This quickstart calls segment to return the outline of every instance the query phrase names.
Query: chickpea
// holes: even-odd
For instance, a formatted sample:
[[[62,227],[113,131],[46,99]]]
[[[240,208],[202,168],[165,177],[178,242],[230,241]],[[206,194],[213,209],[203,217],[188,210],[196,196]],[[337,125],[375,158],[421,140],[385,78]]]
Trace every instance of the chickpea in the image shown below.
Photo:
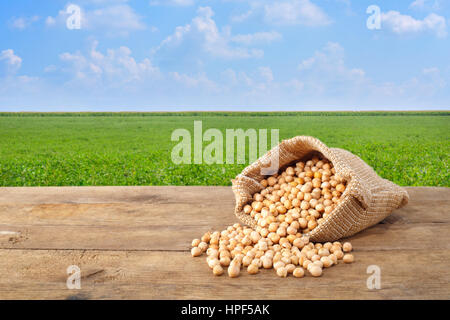
[[[352,250],[352,246],[350,242],[345,242],[342,247],[343,251],[346,253],[351,252]]]
[[[345,254],[343,257],[344,264],[345,263],[349,264],[353,262],[354,262],[354,256],[351,254]]]
[[[286,231],[288,231],[286,232],[290,235],[295,235],[297,232],[297,228],[295,228],[291,226],[289,226]]]
[[[260,232],[260,235],[265,238],[265,236],[266,238],[269,232],[268,229],[264,228],[262,228]]]
[[[303,264],[302,265],[303,268],[306,269],[307,269],[309,264],[312,264],[312,261],[310,260],[304,260]]]
[[[295,270],[294,268],[293,275],[293,276],[297,278],[301,278],[304,277],[304,269],[302,268],[296,268]]]
[[[292,264],[297,265],[299,264],[299,261],[300,259],[298,255],[295,254],[290,257],[291,261]]]
[[[325,208],[325,212],[326,214],[330,214],[333,210],[333,207],[331,206],[326,206]]]
[[[269,269],[273,267],[273,262],[271,258],[267,257],[263,257],[262,260],[262,264],[264,269]]]
[[[320,260],[325,268],[331,267],[333,265],[333,261],[329,256],[327,257],[322,257]]]
[[[234,278],[239,276],[240,272],[240,265],[237,265],[232,263],[228,268],[228,274],[230,278]]]
[[[313,265],[318,266],[321,268],[323,268],[323,263],[319,260],[314,261],[311,265],[310,263],[309,267],[312,267]]]
[[[288,274],[294,273],[293,272],[296,268],[294,264],[287,264],[285,268],[286,268]]]
[[[194,257],[200,256],[202,254],[202,250],[200,248],[196,247],[195,247],[191,249],[191,255]]]
[[[301,249],[304,247],[304,244],[301,238],[297,238],[293,241],[293,245],[298,248]]]
[[[287,273],[287,268],[283,267],[279,267],[281,268],[276,269],[276,272],[279,277],[287,277],[288,271]]]
[[[253,259],[251,256],[247,256],[247,254],[242,260],[242,264],[244,267],[248,267],[249,266]]]
[[[334,244],[333,244],[331,248],[328,250],[332,253],[333,253],[338,250],[341,250],[341,247]]]
[[[276,233],[273,232],[269,234],[268,237],[273,243],[278,243],[280,239],[280,236]]]
[[[330,254],[329,250],[325,248],[320,248],[318,252],[319,256],[323,257],[325,256],[329,256]]]
[[[308,229],[311,230],[312,230],[318,225],[316,221],[314,220],[310,220],[308,223]]]
[[[196,247],[200,244],[201,240],[199,239],[194,239],[191,244],[192,247]]]
[[[258,202],[262,202],[264,199],[264,198],[261,194],[257,193],[255,193],[253,197],[254,200]]]
[[[330,253],[329,258],[332,260],[333,264],[337,264],[338,262],[338,260],[336,256],[337,255],[331,254]]]
[[[248,273],[252,275],[257,274],[259,271],[258,265],[257,265],[253,263],[252,263],[248,266],[247,271]]]
[[[269,177],[267,180],[269,186],[274,186],[276,184],[277,180],[275,177]]]
[[[280,227],[278,228],[276,233],[281,237],[285,237],[286,235],[286,229],[284,227]]]
[[[320,260],[321,256],[317,254],[314,254],[311,258],[311,259],[313,262],[318,261]]]
[[[295,171],[293,167],[288,167],[285,172],[286,172],[287,175],[292,176],[295,174]]]
[[[253,259],[253,260],[251,264],[254,264],[260,268],[262,267],[262,260],[258,258],[257,258]]]
[[[339,184],[336,186],[336,190],[341,193],[343,193],[345,190],[345,186],[343,184]]]
[[[304,218],[300,218],[299,221],[300,227],[301,229],[305,229],[307,227],[308,223],[308,221]]]
[[[273,266],[274,269],[277,269],[285,266],[285,263],[281,261],[278,261],[274,263]]]
[[[322,268],[318,267],[320,266],[314,265],[312,267],[308,269],[308,270],[313,277],[320,277],[322,274]]]
[[[319,213],[321,213],[325,212],[325,206],[322,204],[320,203],[316,205],[315,208]]]
[[[207,256],[209,257],[206,257],[210,260],[214,259],[218,259],[218,251],[216,249],[210,248],[207,251]]]
[[[337,250],[334,252],[333,253],[338,259],[339,260],[343,258],[344,254],[341,250]]]
[[[208,248],[208,244],[205,242],[201,242],[198,246],[199,249],[203,252],[205,252]]]
[[[210,243],[209,242],[211,238],[211,236],[210,232],[205,233],[201,238],[201,241],[206,243]]]
[[[221,263],[219,264],[225,267],[229,266],[231,261],[229,257],[221,257],[219,261]]]
[[[212,258],[214,259],[209,259],[208,261],[208,265],[212,270],[216,265],[220,265],[220,261],[216,258]]]
[[[224,272],[224,271],[221,265],[217,265],[215,266],[214,266],[213,270],[213,274],[217,276],[221,276]]]

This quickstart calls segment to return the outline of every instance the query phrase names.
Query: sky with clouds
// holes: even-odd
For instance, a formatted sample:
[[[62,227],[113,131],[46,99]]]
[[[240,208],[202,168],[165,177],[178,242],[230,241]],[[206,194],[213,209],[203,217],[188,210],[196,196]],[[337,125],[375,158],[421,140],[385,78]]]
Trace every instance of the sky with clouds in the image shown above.
[[[446,0],[220,0],[74,0],[70,2],[58,0],[18,0],[0,2],[0,111],[156,111],[201,110],[430,110],[450,110],[450,1]],[[379,15],[367,8],[374,5],[380,9]],[[369,28],[368,24],[378,23],[380,28]],[[81,15],[76,20],[78,7]]]

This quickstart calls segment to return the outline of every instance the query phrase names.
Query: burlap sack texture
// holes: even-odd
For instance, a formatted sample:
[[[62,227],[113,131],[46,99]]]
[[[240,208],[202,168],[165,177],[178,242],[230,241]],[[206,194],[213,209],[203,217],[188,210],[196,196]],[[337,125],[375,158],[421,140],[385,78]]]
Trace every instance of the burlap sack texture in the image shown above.
[[[402,188],[388,180],[384,179],[377,175],[373,169],[362,160],[348,151],[337,148],[329,148],[316,138],[307,136],[299,136],[283,141],[269,152],[247,167],[232,182],[232,188],[236,198],[235,214],[242,222],[255,228],[256,224],[254,219],[243,212],[243,208],[252,198],[253,194],[263,189],[259,181],[265,177],[261,173],[261,168],[270,167],[271,157],[279,155],[279,168],[283,169],[298,161],[308,159],[313,153],[319,153],[332,162],[337,174],[347,181],[347,187],[342,196],[342,200],[326,220],[309,233],[310,240],[317,242],[335,241],[355,234],[379,222],[389,215],[394,210],[407,204],[409,199],[407,192]]]

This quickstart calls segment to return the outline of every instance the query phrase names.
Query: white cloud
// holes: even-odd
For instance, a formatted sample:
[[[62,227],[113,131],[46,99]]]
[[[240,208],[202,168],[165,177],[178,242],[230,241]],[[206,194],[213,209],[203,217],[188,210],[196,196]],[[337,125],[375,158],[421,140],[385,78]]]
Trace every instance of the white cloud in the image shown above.
[[[423,68],[422,72],[426,80],[428,85],[430,85],[435,88],[433,89],[439,88],[443,88],[445,87],[447,83],[444,78],[441,74],[441,71],[436,67],[430,67],[428,68]]]
[[[27,28],[37,21],[39,21],[40,17],[38,16],[33,16],[31,17],[25,17],[13,18],[11,22],[10,21],[10,26],[15,29],[23,30]]]
[[[291,89],[292,89],[297,92],[301,92],[302,91],[304,87],[304,83],[300,81],[297,79],[293,79],[289,81],[284,85],[288,88]]]
[[[15,55],[13,50],[11,49],[7,49],[0,52],[0,61],[4,61],[5,65],[6,63],[7,71],[10,73],[14,73],[20,69],[22,63],[22,59],[19,56]]]
[[[272,71],[270,67],[259,67],[258,70],[260,75],[265,82],[272,82],[274,79]]]
[[[266,44],[282,39],[282,35],[280,33],[273,31],[269,32],[259,32],[251,34],[239,34],[231,38],[231,41],[242,44],[247,45],[252,45],[262,43]]]
[[[441,7],[440,1],[438,0],[414,0],[409,6],[410,8],[422,10],[426,9],[431,10],[439,10]]]
[[[117,5],[86,12],[86,17],[85,19],[87,23],[86,27],[94,29],[101,28],[109,29],[108,28],[126,31],[142,30],[145,29],[145,24],[141,21],[141,17],[137,15],[135,11],[131,7],[127,5]]]
[[[46,25],[48,26],[52,26],[56,24],[56,19],[50,16],[48,16],[45,21]]]
[[[315,73],[321,72],[328,77],[336,77],[355,80],[360,80],[364,78],[365,74],[364,70],[357,68],[348,68],[345,64],[344,56],[345,57],[344,48],[339,43],[329,42],[322,50],[318,51],[311,57],[301,61],[298,67],[301,72],[305,72],[311,70]]]
[[[111,35],[128,35],[129,32],[134,31],[144,30],[147,28],[146,24],[142,21],[142,17],[136,13],[132,7],[127,4],[118,3],[106,7],[102,7],[89,10],[84,10],[82,7],[81,14],[81,29],[94,30],[101,30]],[[66,20],[70,15],[64,10],[61,10],[57,17],[47,17],[46,22],[47,26],[61,25],[65,26]],[[102,4],[104,1],[95,1],[95,3]],[[125,1],[117,1],[121,3]]]
[[[419,105],[428,106],[432,98],[445,92],[447,85],[445,78],[437,67],[424,68],[413,77],[400,81],[391,81],[387,79],[383,82],[375,81],[368,76],[362,68],[347,66],[344,47],[337,43],[330,42],[311,56],[302,60],[298,65],[299,76],[284,84],[286,88],[294,89],[290,94],[295,94],[309,104],[321,106],[327,105],[341,107],[339,108],[354,106],[358,108],[365,106],[370,106],[377,109],[383,106],[388,107],[414,108]]]
[[[155,1],[150,1],[150,5],[154,6],[161,5],[184,6],[190,6],[195,4],[195,0],[173,0],[159,1],[153,0]]]
[[[285,1],[279,1],[266,4],[264,8],[265,12],[265,19],[270,23],[281,25],[295,25],[318,26],[328,25],[332,22],[325,12],[318,6],[309,0],[287,0]]]
[[[234,22],[242,22],[248,19],[254,12],[254,11],[255,10],[251,9],[246,12],[240,14],[234,15],[231,17],[231,21]]]
[[[416,33],[427,31],[435,33],[439,37],[447,37],[447,27],[445,18],[436,14],[432,13],[428,15],[422,20],[413,18],[412,16],[402,14],[397,11],[390,11],[381,14],[382,27],[386,26],[390,29],[395,33],[399,34]]]
[[[263,56],[263,51],[259,49],[236,47],[230,45],[230,39],[231,37],[229,28],[224,28],[223,32],[220,32],[213,18],[214,14],[213,10],[209,7],[200,7],[197,11],[197,16],[192,19],[191,23],[184,26],[180,26],[176,27],[175,32],[162,41],[160,45],[153,51],[156,52],[164,48],[176,47],[182,43],[188,37],[191,42],[194,42],[200,38],[200,44],[203,50],[213,56],[231,59],[235,59],[261,57]]]
[[[131,51],[128,47],[122,46],[117,49],[107,49],[105,54],[97,50],[98,41],[94,41],[89,54],[85,55],[79,52],[71,53],[62,53],[59,58],[70,66],[64,69],[72,74],[75,80],[80,80],[87,84],[93,82],[103,82],[109,85],[118,86],[125,83],[138,82],[159,75],[159,70],[151,62],[147,57],[139,62],[134,59]]]
[[[169,75],[172,78],[183,85],[188,88],[199,88],[203,90],[205,89],[208,90],[218,91],[220,90],[215,82],[211,80],[207,77],[205,73],[201,73],[197,75],[192,76],[185,74],[181,74],[177,72],[170,72]]]

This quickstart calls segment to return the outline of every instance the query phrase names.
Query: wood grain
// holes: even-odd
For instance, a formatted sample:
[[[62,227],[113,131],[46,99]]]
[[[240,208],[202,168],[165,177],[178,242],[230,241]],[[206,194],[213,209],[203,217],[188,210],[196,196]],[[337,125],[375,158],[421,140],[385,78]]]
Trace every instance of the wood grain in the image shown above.
[[[234,200],[230,187],[59,187],[55,188],[0,188],[0,299],[212,299],[425,299],[450,299],[450,272],[447,267],[450,257],[450,188],[406,188],[412,199],[407,206],[396,211],[381,223],[352,237],[356,261],[352,266],[342,264],[326,270],[321,278],[306,277],[301,279],[276,277],[273,270],[266,270],[253,277],[244,272],[239,278],[214,277],[205,262],[205,258],[192,258],[188,252],[191,240],[209,229],[220,229],[237,221],[233,214]],[[66,270],[69,265],[78,265],[82,271],[82,290],[69,290],[66,286]],[[366,285],[368,266],[374,264],[381,267],[381,290],[369,290]]]

